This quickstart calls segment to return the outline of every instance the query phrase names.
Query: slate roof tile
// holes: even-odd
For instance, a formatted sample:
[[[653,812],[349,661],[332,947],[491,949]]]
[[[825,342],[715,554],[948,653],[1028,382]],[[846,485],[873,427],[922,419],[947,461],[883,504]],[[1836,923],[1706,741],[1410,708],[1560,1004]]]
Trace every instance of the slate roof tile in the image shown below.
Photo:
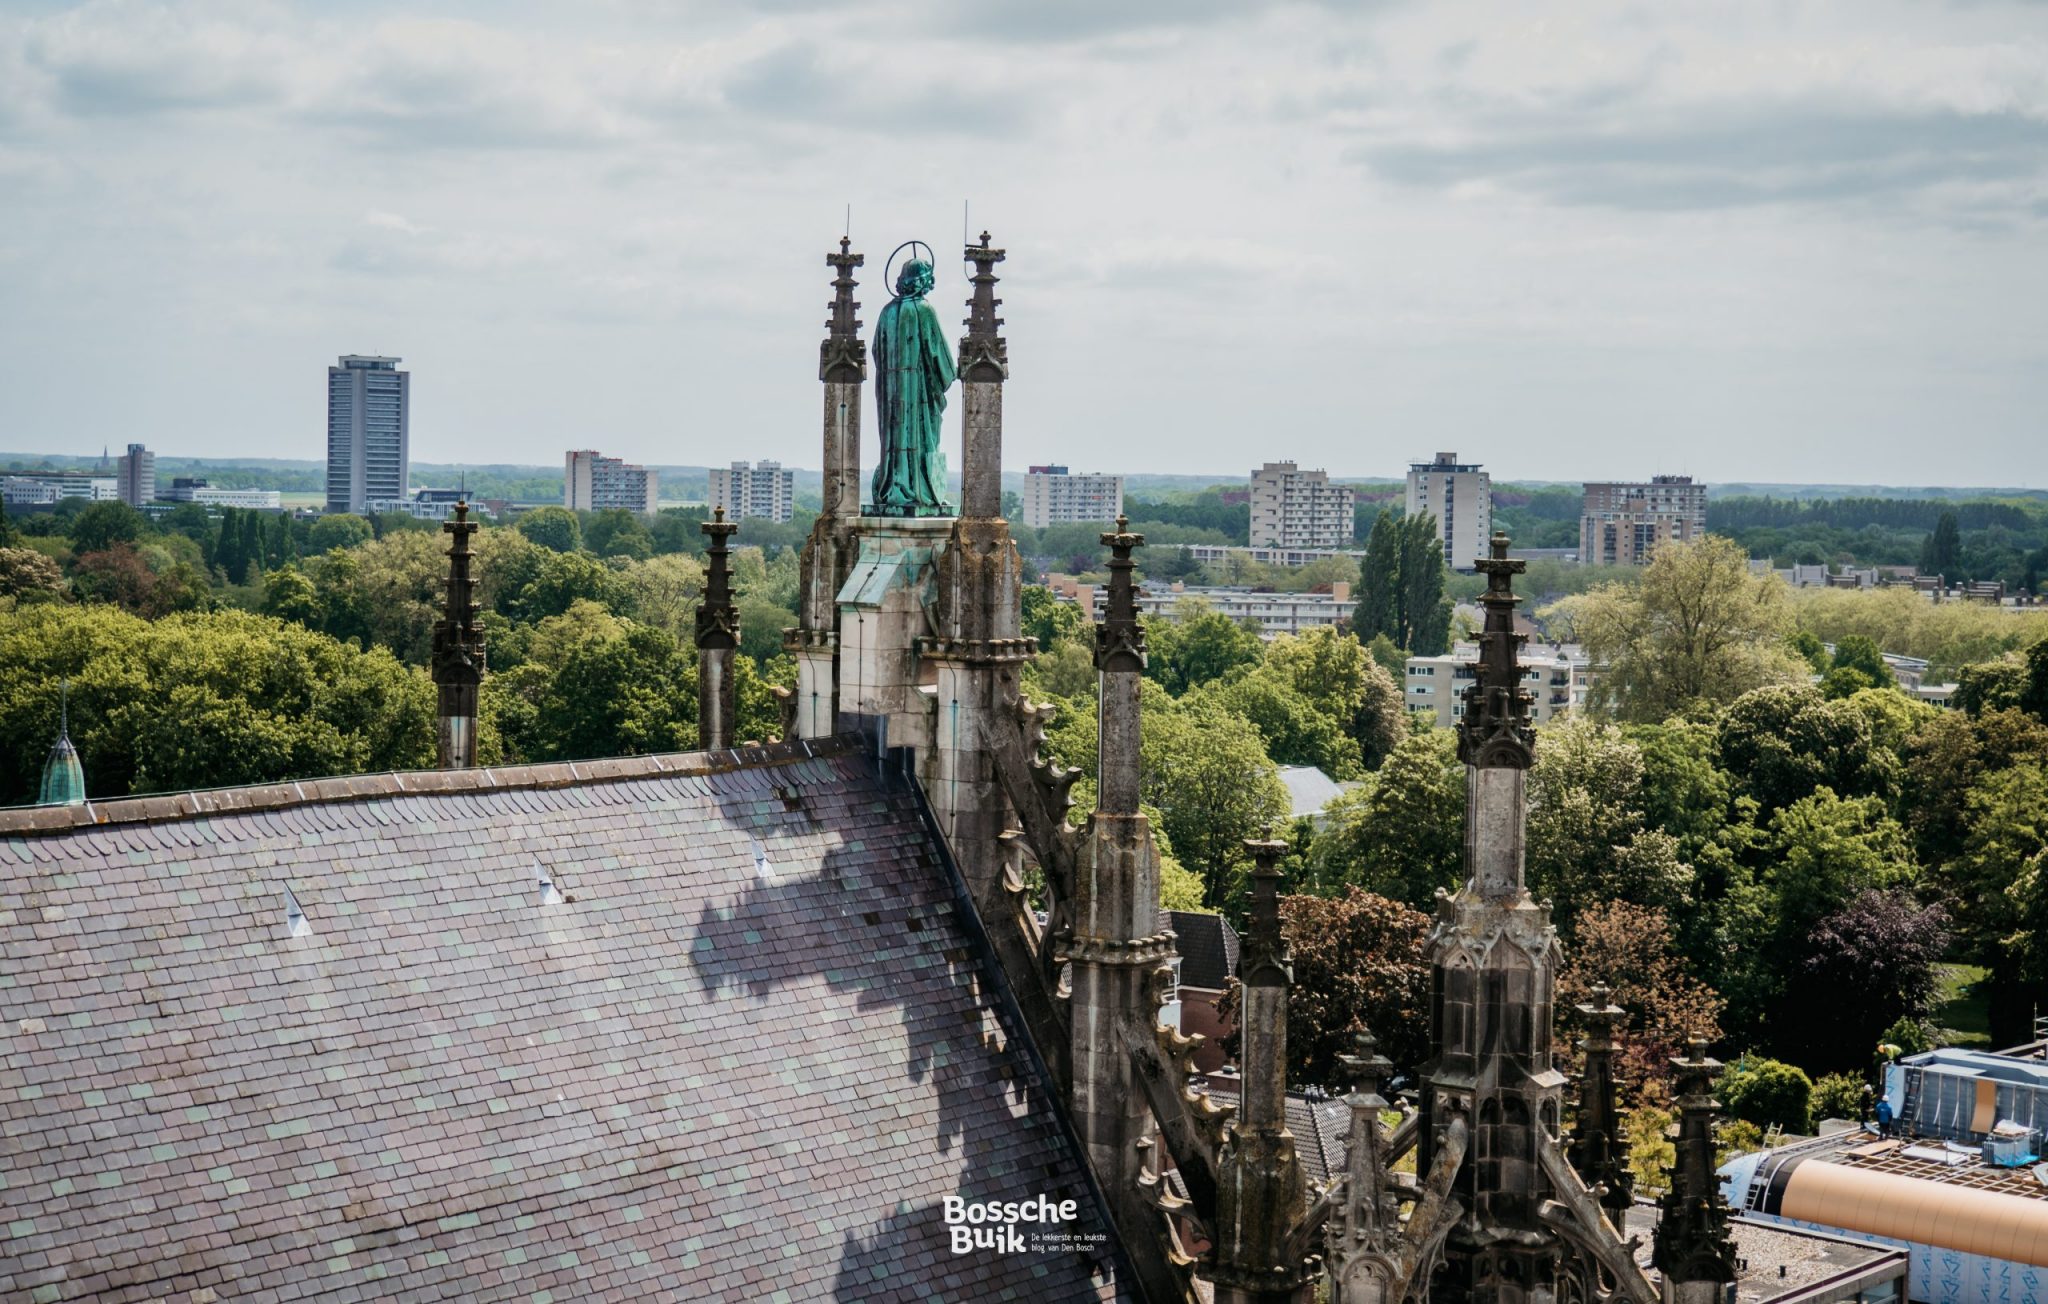
[[[937,1207],[944,1197],[1019,1199],[1042,1190],[1083,1200],[1083,1232],[1106,1232],[1072,1145],[1001,1013],[910,797],[890,789],[850,747],[700,755],[446,774],[365,776],[0,815],[0,1173],[12,1212],[0,1250],[0,1291],[53,1299],[148,1300],[176,1292],[297,1299],[586,1298],[1068,1300],[1123,1298],[1099,1264],[1079,1255],[951,1255]],[[285,923],[288,886],[312,929],[295,939]],[[541,905],[537,861],[569,900]]]

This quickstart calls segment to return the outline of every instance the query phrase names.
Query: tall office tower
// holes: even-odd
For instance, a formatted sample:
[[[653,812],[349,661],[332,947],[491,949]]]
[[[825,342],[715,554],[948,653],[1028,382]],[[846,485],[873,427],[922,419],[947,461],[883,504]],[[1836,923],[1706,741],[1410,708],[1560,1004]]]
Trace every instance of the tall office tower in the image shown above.
[[[1347,486],[1331,484],[1325,470],[1300,471],[1294,461],[1266,463],[1250,476],[1250,546],[1257,547],[1324,549],[1344,547],[1353,540],[1355,492]]]
[[[1051,524],[1112,522],[1123,513],[1123,478],[1117,475],[1097,474],[1071,474],[1066,466],[1042,465],[1028,468],[1022,507],[1022,522],[1029,528],[1043,528]]]
[[[1657,475],[1648,482],[1593,482],[1585,483],[1581,526],[1580,561],[1591,564],[1646,565],[1657,545],[1667,542],[1692,542],[1706,534],[1706,485],[1695,484],[1691,476]]]
[[[786,523],[792,516],[794,504],[793,471],[783,469],[778,461],[764,460],[752,465],[745,461],[733,461],[729,469],[715,468],[709,471],[709,504],[714,508],[723,507],[730,519],[761,518]]]
[[[405,499],[409,466],[409,372],[398,369],[399,358],[347,355],[328,371],[328,453],[326,491],[326,511],[364,513],[371,501]]]
[[[1436,517],[1438,537],[1443,546],[1447,565],[1457,570],[1471,572],[1478,558],[1486,556],[1492,531],[1490,476],[1478,463],[1460,463],[1455,452],[1438,452],[1431,463],[1412,463],[1408,472],[1405,508],[1410,517],[1425,511]]]
[[[129,444],[118,466],[118,491],[120,499],[132,507],[141,507],[156,500],[156,486],[153,453],[141,444]]]
[[[588,450],[573,450],[566,453],[564,505],[572,510],[587,511],[621,509],[652,516],[657,510],[657,472]]]

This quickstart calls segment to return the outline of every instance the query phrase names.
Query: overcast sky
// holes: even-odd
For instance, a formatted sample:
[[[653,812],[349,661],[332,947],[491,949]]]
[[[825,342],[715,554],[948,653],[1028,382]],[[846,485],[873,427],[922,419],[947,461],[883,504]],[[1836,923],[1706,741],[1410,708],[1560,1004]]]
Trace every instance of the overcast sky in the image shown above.
[[[1716,480],[2048,485],[2048,5],[1981,0],[1568,4],[1280,4],[1219,0],[450,3],[0,2],[0,450],[84,452],[137,439],[168,455],[324,456],[324,369],[342,352],[401,354],[412,372],[415,460],[556,463],[569,446],[673,465],[759,456],[819,465],[818,345],[845,206],[868,267],[864,320],[882,307],[881,259],[911,236],[939,246],[941,316],[957,321],[962,200],[1006,248],[1007,466],[1235,474],[1279,456],[1347,475],[1398,475],[1411,458],[1450,448],[1512,479],[1691,473]]]

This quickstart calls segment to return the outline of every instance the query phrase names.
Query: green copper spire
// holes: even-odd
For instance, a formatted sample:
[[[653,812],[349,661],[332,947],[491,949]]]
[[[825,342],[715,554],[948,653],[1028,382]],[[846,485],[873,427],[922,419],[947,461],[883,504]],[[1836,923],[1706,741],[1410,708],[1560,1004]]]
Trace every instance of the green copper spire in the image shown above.
[[[76,750],[68,736],[68,680],[62,686],[62,702],[60,720],[60,736],[53,747],[45,766],[38,803],[48,805],[69,805],[82,804],[86,798],[84,774]]]

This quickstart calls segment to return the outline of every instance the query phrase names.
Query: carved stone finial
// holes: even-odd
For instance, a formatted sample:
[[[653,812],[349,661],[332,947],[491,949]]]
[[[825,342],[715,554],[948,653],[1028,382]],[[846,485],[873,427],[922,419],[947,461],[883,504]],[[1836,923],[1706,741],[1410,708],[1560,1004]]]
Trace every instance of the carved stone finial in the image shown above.
[[[1116,670],[1142,671],[1145,665],[1146,648],[1144,632],[1137,613],[1133,550],[1144,545],[1144,535],[1129,531],[1127,517],[1119,515],[1115,531],[1100,534],[1100,542],[1111,549],[1104,621],[1097,629],[1096,668],[1106,672]]]
[[[701,649],[725,649],[738,647],[738,620],[730,583],[728,539],[740,529],[738,523],[726,521],[724,507],[715,507],[711,519],[701,523],[700,529],[709,539],[704,593],[697,613],[695,643]]]
[[[850,252],[850,238],[842,237],[838,254],[828,253],[824,261],[837,272],[832,282],[834,297],[828,306],[827,337],[821,344],[820,381],[861,382],[867,378],[867,344],[860,338],[859,303],[852,297],[858,284],[851,273],[864,264],[864,255]]]
[[[1490,541],[1490,556],[1475,560],[1476,569],[1488,576],[1488,590],[1479,598],[1485,614],[1475,679],[1464,691],[1465,714],[1459,725],[1459,754],[1462,761],[1477,768],[1528,768],[1534,761],[1534,733],[1529,711],[1534,699],[1523,687],[1518,652],[1524,638],[1514,630],[1514,613],[1521,600],[1511,589],[1512,577],[1526,570],[1526,562],[1508,558],[1509,537],[1497,531]]]
[[[473,598],[470,540],[480,526],[470,519],[467,501],[458,501],[451,519],[444,522],[441,530],[451,536],[444,611],[432,634],[431,671],[439,699],[439,760],[442,768],[469,768],[475,764],[476,719],[479,687],[487,666],[484,637],[476,622],[479,607]]]

